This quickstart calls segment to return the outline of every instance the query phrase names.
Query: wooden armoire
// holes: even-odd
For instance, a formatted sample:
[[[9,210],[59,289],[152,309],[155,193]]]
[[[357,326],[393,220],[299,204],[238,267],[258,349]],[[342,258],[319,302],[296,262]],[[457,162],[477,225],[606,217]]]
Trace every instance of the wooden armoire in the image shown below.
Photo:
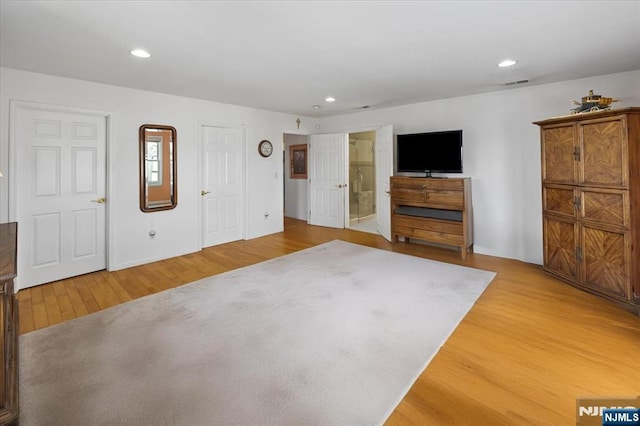
[[[544,270],[576,286],[623,305],[640,315],[640,107],[586,113],[553,118],[535,122],[541,129]]]

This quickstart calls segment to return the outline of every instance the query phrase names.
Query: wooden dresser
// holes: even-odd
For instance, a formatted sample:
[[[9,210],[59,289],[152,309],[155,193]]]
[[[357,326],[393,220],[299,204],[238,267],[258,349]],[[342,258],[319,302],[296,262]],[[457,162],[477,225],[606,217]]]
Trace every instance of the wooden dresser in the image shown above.
[[[2,324],[1,342],[2,349],[0,356],[2,367],[2,374],[0,382],[0,425],[12,424],[18,417],[18,360],[17,356],[18,346],[17,338],[18,334],[18,327],[17,302],[14,293],[13,280],[16,276],[16,257],[17,223],[0,224],[0,320]]]
[[[621,304],[640,313],[640,107],[572,115],[535,122],[541,129],[543,229],[544,269],[575,286]]]
[[[390,181],[392,242],[397,242],[401,236],[407,241],[412,238],[434,243],[456,246],[460,248],[462,259],[466,259],[466,251],[472,251],[473,240],[471,192],[471,183],[470,178],[420,178],[393,176]]]

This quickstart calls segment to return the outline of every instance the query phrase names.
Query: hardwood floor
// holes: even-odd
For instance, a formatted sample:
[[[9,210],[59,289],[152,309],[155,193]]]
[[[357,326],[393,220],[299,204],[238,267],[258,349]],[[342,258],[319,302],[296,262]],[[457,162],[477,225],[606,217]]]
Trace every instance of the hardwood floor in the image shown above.
[[[336,239],[437,260],[499,272],[497,276],[416,382],[388,420],[387,425],[442,425],[446,424],[501,425],[576,425],[576,397],[640,396],[640,318],[614,305],[565,284],[543,273],[539,266],[511,260],[470,253],[464,262],[456,251],[417,244],[391,244],[378,235],[310,226],[301,221],[286,219],[284,232],[247,241],[240,241],[205,249],[200,252],[115,272],[102,271],[19,291],[20,334],[23,334],[218,273],[252,264]]]

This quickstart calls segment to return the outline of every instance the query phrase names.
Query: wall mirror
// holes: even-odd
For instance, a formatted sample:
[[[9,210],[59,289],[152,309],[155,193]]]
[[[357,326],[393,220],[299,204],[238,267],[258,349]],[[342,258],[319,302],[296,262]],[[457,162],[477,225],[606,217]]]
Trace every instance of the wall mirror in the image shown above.
[[[140,172],[140,209],[144,212],[152,212],[173,209],[177,204],[176,129],[171,126],[148,124],[143,124],[139,130]]]

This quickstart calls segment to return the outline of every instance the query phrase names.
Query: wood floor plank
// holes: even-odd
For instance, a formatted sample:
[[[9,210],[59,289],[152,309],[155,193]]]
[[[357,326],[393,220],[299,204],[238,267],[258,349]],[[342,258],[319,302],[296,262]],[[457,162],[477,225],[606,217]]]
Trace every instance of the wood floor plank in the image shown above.
[[[74,310],[70,299],[66,293],[64,295],[60,295],[56,296],[57,302],[60,312],[61,317],[63,321],[67,321],[76,318],[76,315]]]
[[[576,398],[587,396],[623,396],[640,394],[640,317],[597,297],[567,285],[544,273],[539,265],[471,253],[462,261],[457,251],[420,244],[391,244],[378,235],[306,225],[303,221],[286,218],[284,232],[245,241],[239,241],[203,249],[199,252],[115,272],[100,272],[19,291],[20,334],[43,328],[70,317],[69,303],[75,316],[82,316],[104,308],[216,274],[246,266],[337,239],[405,254],[498,272],[497,276],[426,368],[387,421],[386,425],[575,425]]]
[[[105,271],[101,271],[100,274],[105,283],[110,287],[113,292],[117,297],[119,303],[124,303],[133,300],[133,298],[120,283],[117,279]]]
[[[43,288],[46,286],[36,286],[38,287],[33,287],[28,290],[30,290],[31,298],[33,304],[37,304],[44,303]]]
[[[65,290],[70,300],[72,308],[76,317],[80,317],[88,314],[89,312],[73,281],[71,280],[64,280]]]
[[[63,321],[59,306],[57,300],[53,284],[48,286],[44,286],[42,289],[44,299],[44,303],[47,313],[48,325],[52,325],[60,323]]]
[[[115,279],[128,294],[134,299],[148,295],[153,293],[138,282],[136,277],[131,270],[122,270],[109,273],[110,276]]]
[[[26,288],[28,289],[21,290],[18,295],[20,299],[32,301],[31,300],[32,298],[32,293],[31,288]]]
[[[30,298],[24,298],[18,297],[19,326],[19,333],[23,334],[27,333],[36,329],[34,320],[33,311],[33,306]]]
[[[73,280],[72,283],[76,289],[82,300],[85,310],[89,313],[97,312],[101,310],[100,306],[94,297],[89,287],[89,283],[85,282],[81,277],[77,277],[77,279]]]
[[[93,283],[90,282],[91,289],[99,289],[101,295],[103,299],[106,303],[105,307],[110,307],[115,306],[122,303],[118,296],[111,286],[106,282],[106,278],[104,274],[99,272],[97,273],[87,275],[88,280],[93,280]]]
[[[47,311],[44,302],[41,303],[33,304],[32,305],[33,319],[34,323],[34,327],[36,330],[50,326],[48,318]]]
[[[56,296],[65,296],[67,295],[66,290],[64,286],[64,280],[60,280],[62,281],[57,281],[53,283],[52,284],[54,292]]]

